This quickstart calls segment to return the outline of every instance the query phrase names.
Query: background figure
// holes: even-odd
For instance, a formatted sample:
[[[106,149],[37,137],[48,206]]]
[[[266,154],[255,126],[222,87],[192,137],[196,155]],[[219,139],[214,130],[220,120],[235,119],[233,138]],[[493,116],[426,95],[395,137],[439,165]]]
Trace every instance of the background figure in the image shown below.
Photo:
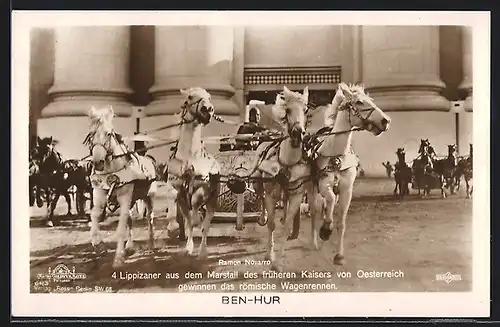
[[[386,169],[386,171],[388,178],[391,178],[391,175],[393,171],[393,168],[389,161],[385,162],[387,163],[383,163],[383,165]]]

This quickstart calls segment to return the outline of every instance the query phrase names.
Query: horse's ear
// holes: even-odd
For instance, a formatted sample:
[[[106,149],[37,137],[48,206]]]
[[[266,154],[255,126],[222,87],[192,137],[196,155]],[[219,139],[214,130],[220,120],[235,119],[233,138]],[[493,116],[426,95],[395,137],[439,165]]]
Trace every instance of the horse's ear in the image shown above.
[[[333,110],[337,108],[345,98],[345,95],[344,95],[342,90],[339,84],[339,86],[335,95],[332,100],[331,105],[334,108],[330,109]]]
[[[308,90],[308,86],[306,86],[303,91],[303,97],[307,102],[308,100],[309,93]]]
[[[94,117],[95,115],[96,110],[94,106],[93,106],[89,109],[88,113],[87,113],[89,117]]]
[[[40,143],[41,142],[41,138],[39,136],[35,137],[38,139],[36,139],[37,143]]]
[[[114,115],[114,110],[112,106],[111,105],[107,107],[107,111],[108,111],[106,115],[108,117],[106,117],[108,121],[111,121],[114,117],[115,113]]]
[[[343,93],[347,93],[348,95],[352,95],[352,93],[349,88],[346,83],[341,82],[339,85],[339,87],[342,91]]]
[[[288,96],[293,92],[285,86],[283,88],[283,94],[284,96]]]
[[[187,89],[180,89],[180,93],[185,96],[189,95],[188,94],[188,93]]]

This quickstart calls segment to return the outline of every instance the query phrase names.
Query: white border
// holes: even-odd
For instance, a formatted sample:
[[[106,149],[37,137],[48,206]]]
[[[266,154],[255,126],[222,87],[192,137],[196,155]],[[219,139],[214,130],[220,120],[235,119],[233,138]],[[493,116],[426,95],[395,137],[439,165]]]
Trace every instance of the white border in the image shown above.
[[[109,12],[23,12],[13,11],[12,22],[12,91],[12,150],[12,200],[12,245],[12,315],[17,316],[105,316],[109,317],[128,316],[236,316],[345,316],[444,317],[489,316],[490,265],[489,260],[490,211],[489,179],[490,117],[490,12],[324,12]],[[473,39],[474,105],[473,134],[475,153],[473,218],[473,291],[468,293],[285,293],[279,293],[282,305],[221,305],[220,294],[129,294],[119,296],[115,294],[29,294],[29,287],[29,226],[28,219],[20,219],[29,216],[28,197],[24,189],[28,182],[28,153],[19,149],[28,148],[29,27],[42,26],[77,25],[193,25],[328,25],[332,23],[343,25],[473,25]]]

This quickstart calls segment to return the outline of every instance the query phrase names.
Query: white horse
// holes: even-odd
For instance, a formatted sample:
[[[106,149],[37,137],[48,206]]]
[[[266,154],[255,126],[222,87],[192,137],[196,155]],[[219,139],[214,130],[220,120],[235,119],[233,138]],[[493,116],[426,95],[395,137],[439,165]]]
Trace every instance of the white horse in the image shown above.
[[[154,159],[148,156],[139,156],[136,152],[130,151],[119,135],[114,131],[113,124],[114,110],[111,106],[99,109],[92,107],[88,113],[90,120],[90,131],[83,143],[89,147],[94,167],[91,177],[93,192],[93,202],[94,206],[91,212],[91,241],[97,252],[102,252],[102,241],[99,234],[99,219],[105,212],[105,207],[110,196],[115,195],[120,207],[120,215],[116,233],[117,244],[113,267],[118,268],[124,265],[126,255],[130,254],[133,250],[132,227],[132,221],[130,215],[130,210],[133,204],[139,199],[143,200],[147,210],[149,241],[149,249],[154,250],[153,208],[157,185],[155,181],[156,173]]]
[[[283,260],[286,247],[286,242],[292,235],[292,223],[295,218],[300,219],[299,212],[303,197],[310,182],[310,164],[304,159],[303,142],[305,134],[306,116],[308,105],[308,88],[303,89],[303,93],[290,91],[285,85],[282,94],[278,94],[272,110],[274,118],[280,123],[284,130],[287,138],[279,142],[263,143],[257,148],[256,161],[253,166],[258,167],[258,171],[252,177],[263,178],[264,182],[254,182],[254,188],[258,193],[262,193],[263,211],[259,224],[265,224],[265,217],[264,210],[267,214],[268,238],[267,252],[265,258],[271,261],[273,269],[280,270],[281,266],[275,255],[274,248],[275,244],[274,233],[276,228],[275,217],[276,204],[281,198],[282,193],[284,193],[284,217],[283,221],[284,227],[283,236],[279,239],[280,251],[279,258]]]
[[[181,106],[182,110],[180,115],[179,139],[174,153],[168,164],[168,180],[177,192],[177,200],[178,208],[184,219],[186,226],[185,230],[187,235],[186,250],[189,255],[194,253],[193,226],[199,225],[201,221],[200,209],[204,204],[206,207],[206,213],[203,220],[202,231],[202,239],[199,249],[198,257],[203,258],[207,256],[207,236],[212,218],[215,212],[215,208],[220,190],[220,167],[217,161],[206,150],[202,142],[202,128],[210,122],[214,114],[214,107],[211,102],[211,96],[205,89],[196,87],[180,90],[184,98]],[[175,221],[170,220],[168,229],[172,233],[176,230],[170,226],[175,225]]]
[[[344,265],[344,237],[346,229],[346,220],[353,193],[353,185],[356,178],[356,169],[358,162],[357,155],[351,150],[351,140],[354,129],[366,130],[377,136],[388,130],[391,120],[373,101],[365,92],[362,85],[348,85],[340,83],[331,104],[325,113],[325,125],[333,127],[330,135],[320,137],[320,142],[315,151],[316,157],[313,163],[313,179],[315,186],[307,197],[311,200],[310,205],[312,220],[312,242],[314,248],[319,249],[317,237],[318,233],[317,223],[321,215],[323,219],[323,224],[319,230],[319,237],[325,241],[329,239],[333,230],[333,214],[335,203],[340,202],[341,216],[337,226],[337,248],[334,263],[340,265]]]

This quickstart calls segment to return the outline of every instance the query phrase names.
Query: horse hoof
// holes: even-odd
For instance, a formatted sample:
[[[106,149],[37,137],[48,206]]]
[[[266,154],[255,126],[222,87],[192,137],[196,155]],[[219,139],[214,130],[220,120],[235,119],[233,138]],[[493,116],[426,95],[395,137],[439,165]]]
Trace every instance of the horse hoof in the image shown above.
[[[275,260],[275,254],[273,253],[266,252],[264,260],[265,259],[267,261],[269,261],[274,262]]]
[[[46,226],[49,227],[54,227],[54,225],[53,221],[49,220],[46,221]]]
[[[245,229],[244,225],[236,225],[235,228],[237,231],[243,231]]]
[[[184,249],[185,254],[189,256],[192,256],[194,252],[194,246],[192,247],[186,246]]]
[[[115,258],[112,266],[115,269],[119,269],[123,267],[125,263],[125,259],[122,257],[117,257],[119,258]]]
[[[310,246],[312,250],[318,251],[320,248],[320,247],[317,241],[312,241],[314,242],[311,242]]]
[[[333,231],[333,230],[328,228],[328,227],[324,225],[322,225],[319,231],[319,235],[322,240],[325,241],[329,240],[330,237]]]
[[[208,258],[208,253],[205,249],[204,251],[200,251],[198,255],[198,259],[203,260]]]
[[[262,217],[258,219],[257,222],[259,226],[265,226],[267,223],[267,218],[262,218]]]
[[[334,258],[334,264],[339,265],[344,265],[345,263],[345,259],[343,255],[337,254],[336,254]]]
[[[299,235],[298,234],[300,233],[296,232],[295,233],[291,233],[293,234],[289,236],[288,235],[287,240],[293,240],[297,239]]]

